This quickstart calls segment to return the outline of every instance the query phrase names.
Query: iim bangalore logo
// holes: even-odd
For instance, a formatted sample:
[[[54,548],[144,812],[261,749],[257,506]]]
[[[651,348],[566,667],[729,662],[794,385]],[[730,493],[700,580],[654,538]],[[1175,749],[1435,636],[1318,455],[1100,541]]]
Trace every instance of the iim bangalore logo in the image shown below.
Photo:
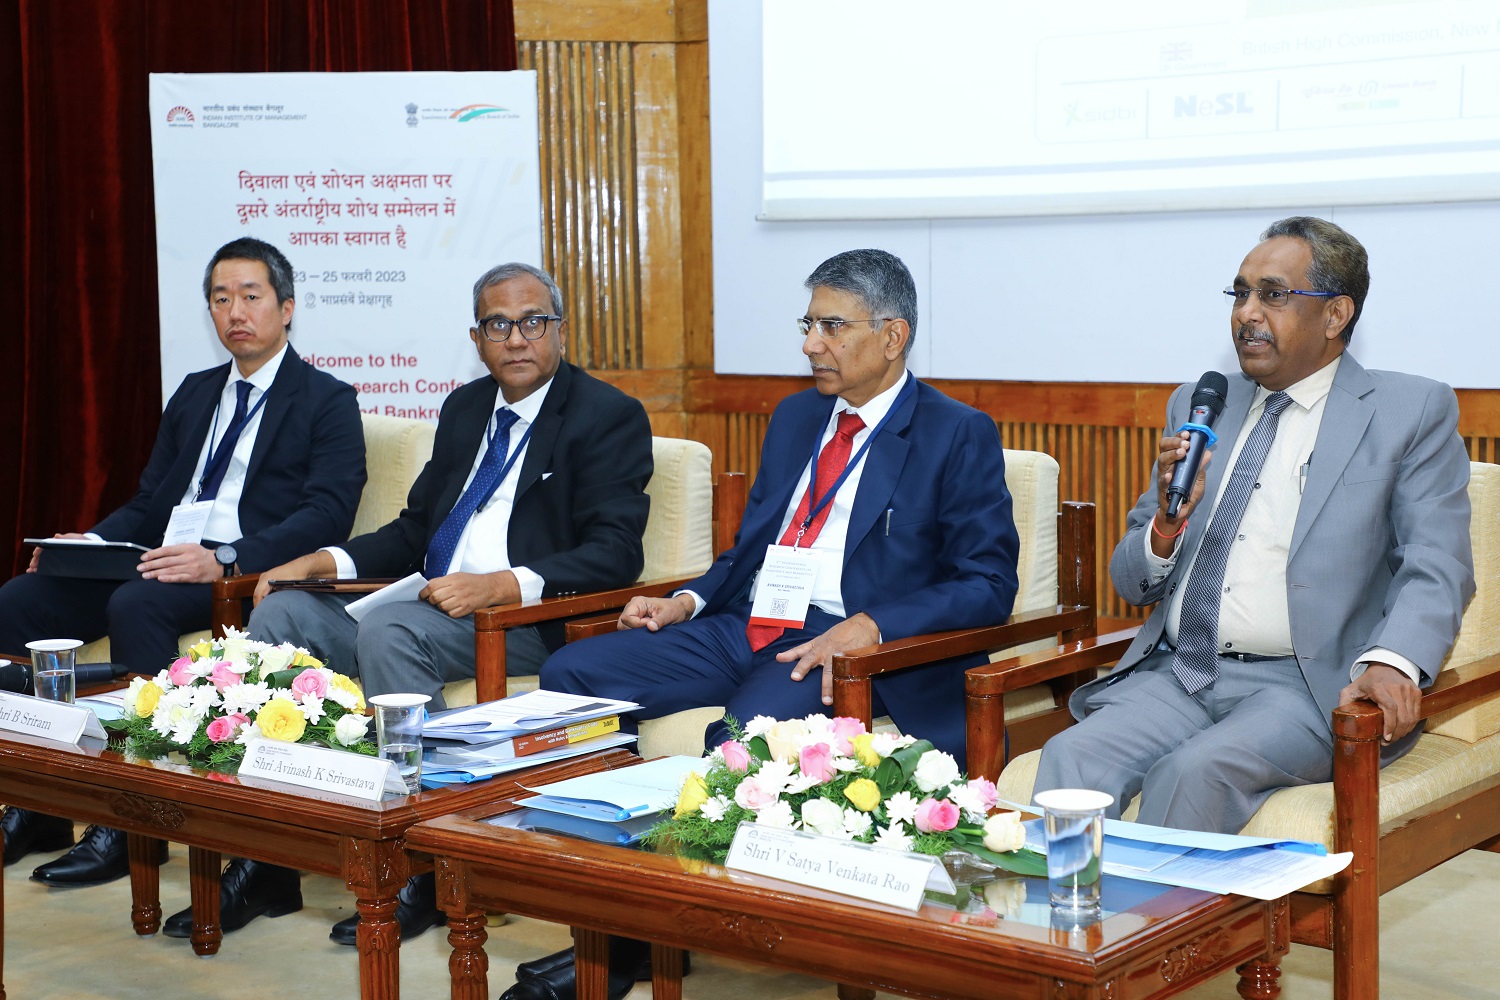
[[[494,115],[511,115],[509,109],[491,104],[472,104],[454,110],[449,117],[459,122],[466,122],[478,118]]]
[[[195,121],[193,113],[189,108],[180,105],[174,107],[167,112],[166,121],[168,125],[191,126]]]

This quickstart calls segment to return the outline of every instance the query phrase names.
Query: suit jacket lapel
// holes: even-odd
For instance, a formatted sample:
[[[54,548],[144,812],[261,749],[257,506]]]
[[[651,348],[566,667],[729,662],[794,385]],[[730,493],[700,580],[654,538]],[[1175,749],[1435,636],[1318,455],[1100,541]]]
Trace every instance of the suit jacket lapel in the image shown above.
[[[229,365],[214,369],[201,384],[187,411],[182,430],[182,444],[176,459],[155,496],[155,506],[166,512],[177,504],[200,472],[199,462],[204,442],[210,432],[215,411],[219,404],[229,371]]]
[[[1342,476],[1373,416],[1373,407],[1363,398],[1375,388],[1374,381],[1351,355],[1344,353],[1327,399],[1316,439],[1289,551],[1289,558],[1293,557]]]
[[[845,566],[856,548],[887,509],[907,457],[910,445],[905,436],[913,415],[921,385],[916,384],[912,393],[890,416],[889,420],[871,442],[860,477],[859,486],[852,507],[843,556]]]
[[[259,425],[246,474],[246,490],[253,483],[257,472],[272,449],[275,437],[303,383],[305,364],[289,344],[280,366],[265,399],[261,412]]]
[[[564,363],[559,366],[532,428],[526,451],[518,477],[515,494],[518,500],[548,470],[556,444],[563,427],[563,416],[572,381],[571,365]]]

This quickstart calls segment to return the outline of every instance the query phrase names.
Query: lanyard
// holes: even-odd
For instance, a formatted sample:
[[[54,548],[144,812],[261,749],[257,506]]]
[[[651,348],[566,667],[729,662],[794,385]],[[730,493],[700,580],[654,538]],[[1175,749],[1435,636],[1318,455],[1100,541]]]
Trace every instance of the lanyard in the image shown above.
[[[226,429],[225,439],[219,441],[217,446],[211,446],[194,497],[195,501],[201,494],[206,483],[210,482],[221,467],[227,465],[239,440],[240,434],[236,433],[233,441],[229,441],[229,429]],[[239,431],[242,432],[266,401],[269,392],[264,390],[255,405],[248,410],[243,421],[239,426]],[[217,422],[221,407],[216,406],[209,439],[211,443],[217,432]]]
[[[892,416],[915,391],[915,378],[908,376],[907,380],[885,415],[875,426],[860,448],[846,464],[843,470],[820,499],[812,495],[817,479],[818,459],[822,444],[821,434],[814,440],[809,477],[809,494],[811,501],[808,514],[799,527],[797,536],[793,542],[793,548],[819,513],[832,499],[851,473],[859,464],[878,434]]]
[[[530,423],[518,443],[508,456],[498,475],[478,503],[476,510],[483,511],[525,448],[534,427],[534,423]],[[497,434],[491,434],[487,447],[493,450]]]

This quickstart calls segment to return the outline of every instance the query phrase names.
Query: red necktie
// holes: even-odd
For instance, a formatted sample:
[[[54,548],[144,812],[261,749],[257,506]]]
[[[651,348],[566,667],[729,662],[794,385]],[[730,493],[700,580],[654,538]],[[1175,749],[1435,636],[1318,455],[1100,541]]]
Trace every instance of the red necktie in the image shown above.
[[[812,545],[832,511],[832,501],[825,503],[804,531],[800,527],[807,518],[815,499],[822,499],[843,472],[849,460],[855,435],[866,426],[858,414],[851,410],[840,414],[835,434],[822,449],[818,457],[816,482],[810,483],[780,541],[781,545]],[[758,651],[785,633],[785,627],[749,624],[746,633],[752,651]]]

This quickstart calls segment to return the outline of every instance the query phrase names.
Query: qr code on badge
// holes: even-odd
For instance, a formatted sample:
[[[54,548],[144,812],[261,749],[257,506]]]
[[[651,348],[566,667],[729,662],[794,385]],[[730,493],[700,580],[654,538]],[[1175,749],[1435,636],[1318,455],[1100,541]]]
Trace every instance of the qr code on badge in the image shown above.
[[[788,599],[774,599],[771,603],[771,614],[776,617],[784,617],[788,611]]]

